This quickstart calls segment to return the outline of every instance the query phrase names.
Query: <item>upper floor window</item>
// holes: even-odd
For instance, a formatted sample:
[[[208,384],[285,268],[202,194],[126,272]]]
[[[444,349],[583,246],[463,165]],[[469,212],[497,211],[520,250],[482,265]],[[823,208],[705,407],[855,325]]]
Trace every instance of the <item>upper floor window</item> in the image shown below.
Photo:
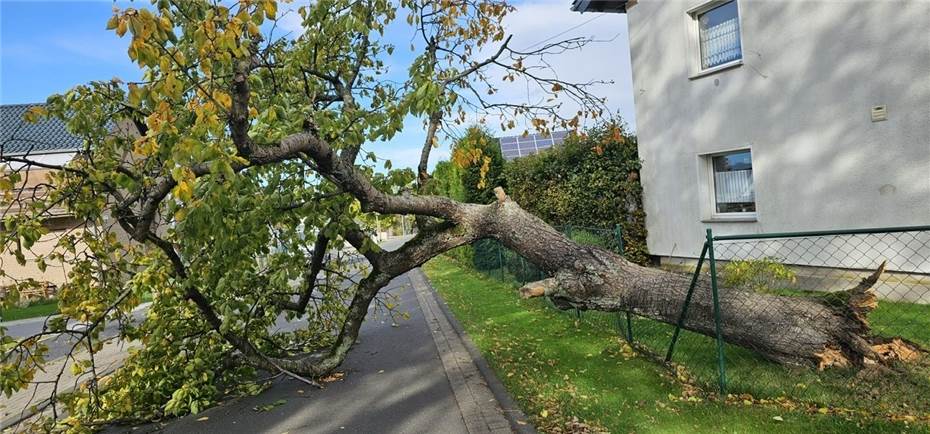
[[[699,10],[693,15],[697,22],[700,53],[700,65],[702,71],[742,59],[739,21],[737,0],[724,3],[716,2],[709,3],[709,9]]]

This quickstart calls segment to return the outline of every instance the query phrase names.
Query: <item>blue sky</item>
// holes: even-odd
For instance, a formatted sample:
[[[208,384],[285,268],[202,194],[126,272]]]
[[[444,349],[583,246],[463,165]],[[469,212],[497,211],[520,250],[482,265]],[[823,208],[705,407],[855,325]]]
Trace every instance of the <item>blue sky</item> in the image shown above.
[[[104,27],[112,12],[113,2],[107,1],[0,0],[0,104],[42,102],[50,94],[63,92],[75,85],[93,80],[105,80],[116,77],[126,80],[138,80],[141,72],[129,60],[125,53],[128,40],[119,38]],[[591,36],[604,41],[555,59],[553,65],[561,78],[579,81],[597,79],[615,81],[597,89],[597,93],[607,97],[609,106],[635,127],[625,14],[577,14],[569,10],[571,0],[524,0],[513,2],[518,10],[507,17],[505,24],[513,36],[512,47],[526,48],[557,35],[559,39],[580,36]],[[395,167],[415,167],[424,133],[420,121],[410,118],[403,132],[387,143],[370,144],[367,148],[392,161]],[[398,50],[390,61],[399,63],[395,71],[403,72],[410,36],[404,23],[389,27],[387,38],[396,43]],[[526,98],[526,87],[518,82],[501,88],[501,94],[515,99]],[[440,148],[434,151],[432,162],[449,157],[447,138]],[[299,25],[296,19],[284,19],[282,28],[296,30]],[[573,112],[574,108],[566,107],[567,112]]]

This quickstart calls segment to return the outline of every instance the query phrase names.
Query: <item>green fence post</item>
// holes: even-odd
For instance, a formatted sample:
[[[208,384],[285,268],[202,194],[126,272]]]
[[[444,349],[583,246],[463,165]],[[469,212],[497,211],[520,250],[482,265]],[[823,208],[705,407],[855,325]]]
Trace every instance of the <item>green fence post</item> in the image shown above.
[[[502,250],[502,244],[499,240],[498,242],[497,240],[499,265],[500,275],[500,280],[503,281],[504,279],[504,266]]]
[[[572,225],[570,224],[566,224],[564,232],[566,237],[570,239],[572,238]],[[581,316],[581,312],[579,309],[575,308],[574,310],[575,318],[580,320]]]
[[[719,375],[720,395],[726,395],[726,374],[724,354],[724,343],[722,335],[721,322],[721,318],[715,262],[713,244],[714,241],[712,231],[709,227],[706,232],[708,257],[710,268],[711,285],[714,310],[717,346]]]
[[[694,290],[702,268],[705,257],[708,251],[708,244],[705,242],[694,273],[680,314],[666,356],[665,361],[670,362],[682,327],[693,295]]]
[[[626,323],[627,339],[630,344],[634,343],[633,342],[632,323],[631,318],[632,315],[631,312],[627,311],[625,313],[626,319]]]
[[[614,235],[616,239],[617,243],[619,247],[619,252],[621,256],[625,255],[625,243],[622,234],[622,227],[620,224],[616,224],[614,230]]]

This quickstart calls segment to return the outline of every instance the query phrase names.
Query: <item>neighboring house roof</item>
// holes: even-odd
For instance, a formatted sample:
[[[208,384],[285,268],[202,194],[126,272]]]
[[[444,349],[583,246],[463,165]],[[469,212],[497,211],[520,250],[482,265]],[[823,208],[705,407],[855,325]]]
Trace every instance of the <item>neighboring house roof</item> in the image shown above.
[[[83,140],[69,132],[64,122],[57,118],[44,118],[36,123],[30,123],[23,120],[23,115],[32,107],[41,106],[45,104],[15,104],[0,106],[0,155],[46,154],[53,153],[70,153],[79,151],[83,145]]]
[[[573,0],[571,10],[578,12],[604,12],[625,13],[628,3],[632,4],[634,0]]]

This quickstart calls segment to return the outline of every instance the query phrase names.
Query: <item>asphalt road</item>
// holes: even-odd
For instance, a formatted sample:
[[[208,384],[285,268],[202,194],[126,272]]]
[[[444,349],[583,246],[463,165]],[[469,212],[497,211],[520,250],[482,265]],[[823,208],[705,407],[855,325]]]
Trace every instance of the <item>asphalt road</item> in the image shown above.
[[[16,338],[28,337],[42,332],[48,317],[41,317],[4,323],[2,325],[7,328],[7,335]],[[48,360],[53,360],[67,355],[77,340],[76,336],[69,334],[60,334],[47,336],[43,342],[49,347]],[[120,325],[114,322],[106,323],[106,325],[101,333],[101,339],[108,339],[119,335]],[[136,325],[145,318],[145,305],[142,305],[131,313],[129,321]],[[68,329],[75,329],[84,326],[76,321],[69,321]]]
[[[176,433],[422,433],[467,433],[466,427],[432,337],[432,332],[424,318],[408,277],[404,275],[394,280],[387,289],[400,300],[400,309],[411,314],[409,320],[399,320],[395,326],[387,317],[372,310],[362,327],[359,340],[340,369],[345,375],[342,379],[326,383],[324,390],[316,389],[291,378],[281,378],[268,390],[257,396],[234,399],[206,411],[162,424],[139,427],[110,427],[106,433],[136,433],[153,432]]]

